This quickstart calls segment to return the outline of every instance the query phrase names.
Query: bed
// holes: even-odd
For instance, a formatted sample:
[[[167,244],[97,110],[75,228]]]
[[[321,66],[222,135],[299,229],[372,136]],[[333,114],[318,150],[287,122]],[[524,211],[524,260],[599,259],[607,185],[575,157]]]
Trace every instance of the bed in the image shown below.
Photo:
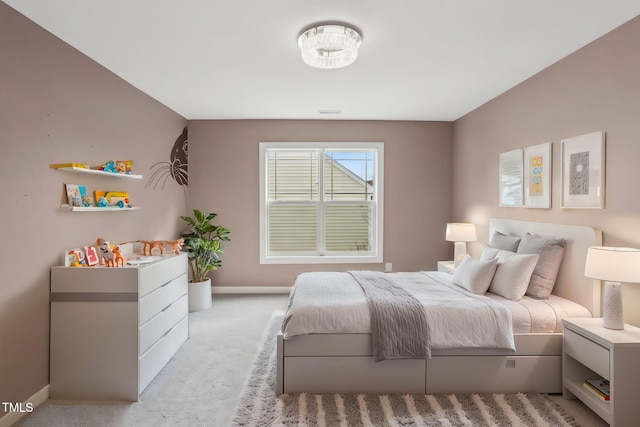
[[[509,307],[512,318],[512,348],[502,343],[493,347],[483,344],[473,347],[449,345],[441,349],[437,332],[431,337],[433,342],[428,357],[412,358],[393,358],[377,361],[380,357],[374,349],[371,331],[366,325],[368,321],[352,304],[342,304],[352,326],[347,330],[331,327],[332,321],[318,329],[294,326],[292,306],[305,304],[297,301],[303,295],[301,282],[306,281],[316,285],[306,286],[310,294],[324,294],[330,302],[337,287],[331,285],[333,279],[350,273],[307,273],[299,276],[291,292],[290,305],[282,329],[277,336],[277,369],[276,390],[277,394],[302,392],[319,393],[416,393],[420,394],[473,392],[484,393],[531,391],[554,393],[561,393],[561,361],[562,349],[561,318],[595,316],[600,315],[600,282],[583,277],[587,247],[602,244],[601,232],[589,227],[552,224],[492,218],[489,222],[489,235],[518,236],[529,235],[564,239],[564,251],[552,294],[546,299],[524,297],[521,303],[505,302],[503,298],[489,293],[483,296]],[[445,284],[453,275],[442,272],[399,273],[418,281],[423,277]],[[542,321],[543,326],[531,326],[535,322],[525,320],[528,314],[551,310],[551,319]],[[306,304],[311,307],[321,304],[322,297]],[[329,283],[330,292],[321,288],[323,281]],[[364,293],[355,298],[360,305]]]

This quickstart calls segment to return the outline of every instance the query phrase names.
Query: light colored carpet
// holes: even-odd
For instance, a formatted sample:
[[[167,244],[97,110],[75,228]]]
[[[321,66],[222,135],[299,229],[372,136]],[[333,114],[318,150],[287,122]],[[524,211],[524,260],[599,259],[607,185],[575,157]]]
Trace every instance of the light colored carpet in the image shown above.
[[[209,310],[189,314],[190,338],[142,394],[140,402],[74,402],[50,400],[21,421],[18,425],[28,427],[74,427],[187,426],[226,427],[236,403],[239,392],[255,357],[261,337],[273,312],[286,309],[288,295],[246,295],[214,295],[213,304]]]
[[[232,426],[382,426],[577,426],[577,422],[547,395],[534,393],[430,395],[305,394],[275,396],[276,356],[275,336],[282,322],[282,315],[276,314],[271,320],[263,336],[254,364],[240,396],[236,410],[231,421]]]
[[[274,310],[285,310],[288,299],[287,295],[245,295],[214,295],[212,308],[202,312],[190,314],[190,339],[142,394],[140,403],[104,403],[48,401],[17,424],[30,427],[86,426],[91,427],[114,426],[188,426],[227,427],[259,346],[260,340]],[[608,426],[577,400],[566,400],[559,396],[553,396],[559,404],[578,420],[581,426]]]

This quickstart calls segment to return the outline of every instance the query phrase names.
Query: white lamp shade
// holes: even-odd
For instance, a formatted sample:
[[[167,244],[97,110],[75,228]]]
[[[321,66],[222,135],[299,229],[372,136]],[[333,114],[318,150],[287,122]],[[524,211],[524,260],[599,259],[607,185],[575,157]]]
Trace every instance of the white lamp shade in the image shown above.
[[[448,223],[446,229],[446,240],[454,242],[472,242],[477,240],[475,225],[471,223]]]
[[[593,246],[588,249],[585,267],[585,276],[594,279],[614,282],[635,283],[640,283],[640,249],[617,247]]]

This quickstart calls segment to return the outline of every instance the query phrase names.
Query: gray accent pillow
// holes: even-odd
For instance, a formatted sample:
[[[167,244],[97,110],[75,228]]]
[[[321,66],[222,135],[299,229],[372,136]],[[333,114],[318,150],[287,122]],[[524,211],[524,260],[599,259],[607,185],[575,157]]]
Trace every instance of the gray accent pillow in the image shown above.
[[[509,236],[502,233],[498,231],[496,231],[489,242],[489,246],[497,249],[504,250],[512,252],[516,252],[518,248],[521,238],[516,236]]]
[[[491,246],[486,246],[483,250],[483,251],[479,259],[484,261],[496,258],[500,250],[501,249],[490,247]]]
[[[453,274],[452,281],[455,284],[475,294],[482,295],[486,293],[492,281],[498,262],[497,258],[484,261],[473,259],[468,253],[460,263]]]
[[[536,237],[528,233],[522,238],[517,250],[517,254],[539,254],[539,259],[532,274],[526,294],[533,297],[540,298],[548,298],[553,290],[561,263],[565,247],[565,240],[560,238]]]

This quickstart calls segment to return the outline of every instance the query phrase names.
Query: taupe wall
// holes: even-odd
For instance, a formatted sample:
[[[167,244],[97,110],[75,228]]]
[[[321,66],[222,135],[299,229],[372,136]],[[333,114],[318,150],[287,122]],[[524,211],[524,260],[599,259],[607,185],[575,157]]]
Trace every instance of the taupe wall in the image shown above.
[[[99,236],[117,242],[134,239],[175,238],[182,229],[178,216],[185,213],[186,203],[184,189],[169,179],[164,188],[146,188],[152,165],[157,162],[168,162],[173,143],[187,124],[185,119],[145,95],[14,11],[0,2],[0,181],[3,187],[0,214],[0,235],[3,239],[0,254],[1,289],[0,294],[0,402],[21,402],[48,384],[49,342],[49,267],[60,264],[64,249],[90,244]],[[127,190],[140,211],[120,213],[73,213],[59,211],[64,182],[86,184],[92,189]],[[65,173],[49,169],[48,164],[62,162],[84,162],[95,165],[114,159],[132,159],[135,172],[146,176],[140,181],[96,178],[78,174]]]
[[[640,48],[640,17],[635,19],[552,66],[454,123],[454,217],[485,225],[490,216],[558,223],[586,225],[602,229],[605,245],[640,247]],[[594,131],[606,131],[606,207],[600,210],[561,209],[561,139],[588,133]],[[553,158],[552,209],[499,208],[497,187],[498,179],[498,153],[538,144],[552,141]],[[625,320],[640,325],[640,286],[624,286]],[[480,238],[487,242],[486,228],[480,231]],[[478,254],[481,242],[470,246]]]
[[[259,265],[259,142],[360,141],[380,141],[385,143],[385,169],[384,256],[385,262],[391,262],[395,271],[407,271],[436,268],[436,260],[451,258],[452,244],[443,241],[446,222],[451,221],[452,124],[439,122],[303,121],[269,120],[244,120],[240,121],[191,121],[189,125],[190,163],[190,207],[219,213],[218,223],[232,229],[231,242],[226,243],[222,268],[211,275],[215,286],[290,286],[299,272],[311,270],[343,270],[355,268],[383,269],[383,264],[336,265]]]
[[[169,161],[169,152],[187,121],[140,92],[0,2],[0,144],[2,163],[0,178],[4,186],[4,207],[0,216],[2,291],[0,295],[0,401],[23,401],[48,383],[49,267],[59,264],[63,249],[90,243],[100,236],[117,242],[133,239],[175,238],[183,227],[178,217],[194,207],[220,213],[219,222],[232,228],[232,241],[226,245],[223,268],[212,276],[217,286],[289,286],[298,272],[319,268],[315,265],[281,266],[259,264],[258,233],[258,142],[264,141],[385,141],[385,262],[392,262],[396,271],[434,268],[436,260],[450,258],[452,246],[443,239],[446,221],[472,221],[478,225],[481,242],[470,246],[477,253],[486,238],[486,223],[490,216],[596,226],[604,230],[605,244],[640,246],[640,169],[637,165],[640,152],[640,17],[625,25],[452,124],[419,122],[243,121],[190,121],[190,198],[187,202],[185,189],[169,179],[165,185],[148,185],[154,163]],[[598,130],[607,131],[607,197],[605,210],[564,210],[560,208],[560,139]],[[553,209],[497,208],[498,152],[553,141]],[[140,211],[124,213],[71,213],[58,210],[64,182],[85,183],[91,187],[107,186],[128,190]],[[146,175],[142,181],[113,182],[81,175],[70,175],[47,168],[49,163],[75,161],[97,164],[110,159],[133,159],[135,172]],[[625,320],[640,323],[640,287],[625,286]],[[322,269],[347,269],[361,266],[326,265]],[[367,265],[380,270],[383,265]]]

